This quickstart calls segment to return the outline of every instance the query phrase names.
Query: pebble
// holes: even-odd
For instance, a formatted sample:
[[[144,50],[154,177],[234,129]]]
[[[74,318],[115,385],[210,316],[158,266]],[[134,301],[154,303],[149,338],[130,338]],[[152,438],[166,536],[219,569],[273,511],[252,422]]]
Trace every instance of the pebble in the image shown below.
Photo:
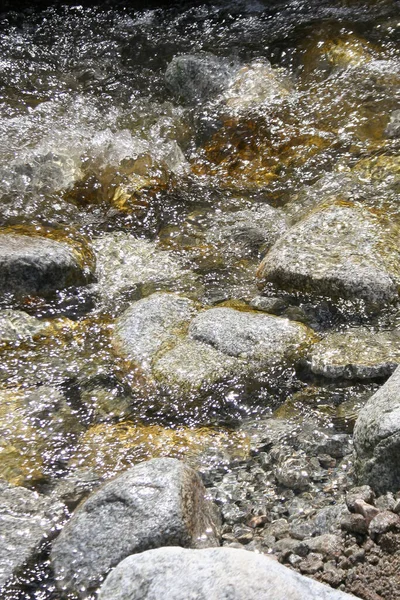
[[[361,534],[363,535],[367,534],[368,530],[368,525],[366,519],[362,515],[358,514],[351,514],[344,516],[341,520],[340,524],[342,529],[351,533]]]
[[[319,554],[312,553],[307,556],[308,557],[299,564],[299,568],[302,573],[312,575],[323,569],[323,565],[322,556]]]
[[[380,535],[389,531],[400,530],[400,517],[390,511],[383,511],[376,515],[369,524],[368,531],[370,535],[373,539]]]
[[[339,536],[332,534],[326,534],[303,541],[305,542],[302,543],[306,544],[310,551],[313,552],[319,553],[331,559],[336,558],[340,556],[343,550],[343,544],[341,539]]]
[[[366,520],[368,525],[372,520],[374,518],[380,513],[379,509],[375,507],[360,499],[354,500],[353,506],[355,513],[361,514]]]
[[[354,503],[361,500],[369,504],[374,503],[375,495],[373,491],[369,485],[363,485],[365,486],[355,487],[349,490],[346,494],[346,502],[348,509],[352,512],[357,512]]]

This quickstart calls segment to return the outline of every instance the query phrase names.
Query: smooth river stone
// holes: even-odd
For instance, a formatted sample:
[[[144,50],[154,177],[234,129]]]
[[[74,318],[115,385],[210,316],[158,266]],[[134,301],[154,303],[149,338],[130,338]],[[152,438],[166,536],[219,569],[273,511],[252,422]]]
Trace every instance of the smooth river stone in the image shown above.
[[[129,557],[119,564],[107,578],[99,591],[99,600],[187,600],[191,598],[213,600],[258,600],[262,599],[277,600],[355,600],[355,596],[344,593],[312,580],[297,573],[266,556],[243,550],[228,548],[216,548],[201,550],[190,550],[174,547],[147,551],[141,554]]]

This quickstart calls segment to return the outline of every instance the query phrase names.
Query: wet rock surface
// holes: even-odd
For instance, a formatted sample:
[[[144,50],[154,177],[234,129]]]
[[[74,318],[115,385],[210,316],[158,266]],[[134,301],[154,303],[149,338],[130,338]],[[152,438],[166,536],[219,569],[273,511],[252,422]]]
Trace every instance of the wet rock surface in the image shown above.
[[[397,300],[397,254],[385,249],[382,244],[391,244],[394,238],[382,229],[378,220],[370,212],[354,206],[337,203],[336,205],[318,208],[288,231],[273,247],[260,265],[258,276],[262,283],[271,282],[278,288],[332,297],[333,299],[362,300],[371,305],[380,307]],[[310,239],[314,239],[315,243],[310,245]]]
[[[65,243],[50,239],[39,237],[30,237],[16,233],[1,233],[0,238],[0,256],[1,292],[22,295],[36,294],[43,295],[50,294],[60,289],[72,286],[78,286],[89,282],[93,275],[88,266],[83,265],[71,246]]]
[[[195,274],[188,270],[183,268],[179,261],[167,252],[158,250],[154,244],[146,240],[136,239],[131,236],[123,234],[107,234],[97,239],[94,243],[97,267],[96,274],[101,307],[112,313],[119,313],[126,308],[130,301],[137,300],[158,290],[171,289],[189,292],[197,289],[198,283]]]
[[[312,331],[300,324],[276,317],[248,312],[243,312],[228,308],[215,308],[203,312],[193,319],[189,327],[189,336],[213,347],[227,355],[245,359],[250,363],[254,362],[256,367],[265,368],[292,360],[303,353],[308,344],[312,344],[314,340]]]
[[[392,332],[373,332],[361,329],[354,329],[349,332],[330,334],[321,342],[315,346],[311,355],[311,371],[315,374],[330,378],[359,379],[370,379],[391,375],[396,368],[400,357],[398,353],[399,341],[399,332],[396,330]]]
[[[400,474],[398,464],[398,457],[400,438],[400,407],[398,397],[398,391],[400,383],[400,372],[398,368],[389,379],[370,399],[366,405],[361,411],[357,420],[354,435],[354,439],[356,451],[358,476],[361,482],[369,485],[378,492],[384,492],[398,489],[400,484]]]
[[[205,550],[194,552],[178,548],[165,548],[147,552],[127,559],[117,567],[102,586],[99,597],[102,600],[120,599],[128,592],[132,598],[144,598],[182,600],[192,593],[212,599],[220,598],[234,593],[238,600],[259,598],[263,594],[267,594],[277,600],[290,596],[299,600],[306,599],[349,599],[351,596],[314,582],[290,571],[269,558],[238,550],[224,548]]]
[[[0,343],[20,341],[34,337],[46,332],[49,328],[49,323],[38,319],[29,315],[23,311],[9,310],[8,309],[0,311]]]
[[[175,545],[198,548],[218,545],[218,516],[213,507],[205,498],[205,490],[196,472],[175,459],[155,459],[136,466],[105,485],[91,496],[75,513],[53,545],[51,557],[58,586],[82,597],[97,587],[109,570],[130,554],[165,545]]]
[[[61,600],[63,581],[96,587],[109,568],[134,549],[121,514],[129,503],[119,490],[96,505],[98,495],[150,459],[174,458],[197,469],[208,493],[222,513],[221,543],[253,559],[264,553],[296,572],[365,600],[399,600],[399,500],[396,373],[385,383],[398,364],[399,298],[399,194],[398,92],[399,88],[398,9],[395,0],[338,1],[183,2],[177,4],[113,3],[42,3],[23,9],[24,1],[1,8],[0,181],[0,475],[10,484],[20,520],[20,495],[41,514],[43,502],[63,503],[76,513],[57,541],[68,566],[56,586],[46,540],[27,562],[23,555],[2,596],[6,600]],[[147,533],[162,534],[173,516],[166,505],[148,517]],[[91,545],[96,530],[100,542],[99,576]],[[187,520],[177,543],[187,544]],[[139,514],[131,504],[129,516],[137,523]],[[74,527],[83,516],[92,527]],[[98,508],[108,519],[95,519]],[[222,593],[235,594],[228,584]]]
[[[161,346],[174,339],[179,331],[185,326],[197,312],[195,303],[186,298],[171,294],[154,294],[149,297],[135,303],[117,320],[114,335],[114,346],[119,353],[125,355],[128,359],[143,365],[150,362]]]
[[[219,58],[210,54],[203,55],[183,55],[175,57],[168,66],[165,75],[165,81],[167,86],[176,97],[182,100],[186,103],[196,103],[196,101],[205,101],[215,96],[228,86],[230,80],[236,69],[234,65],[225,60]]]
[[[22,487],[16,487],[0,481],[0,535],[2,540],[0,554],[0,589],[5,593],[6,586],[25,569],[28,563],[33,564],[34,560],[38,558],[44,544],[57,534],[58,529],[67,516],[66,507],[61,503]]]

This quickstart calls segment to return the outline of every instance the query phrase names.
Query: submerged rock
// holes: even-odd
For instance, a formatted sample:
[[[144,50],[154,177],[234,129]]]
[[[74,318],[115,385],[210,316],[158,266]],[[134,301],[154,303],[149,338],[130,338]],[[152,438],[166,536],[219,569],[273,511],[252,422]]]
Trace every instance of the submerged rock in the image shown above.
[[[63,241],[44,236],[37,235],[31,236],[22,234],[18,229],[7,229],[0,233],[0,292],[21,295],[28,295],[37,294],[46,296],[67,287],[87,284],[93,277],[94,266],[91,260],[85,260],[87,255],[91,257],[89,248],[82,249],[85,256],[64,237]]]
[[[123,313],[117,321],[113,337],[113,345],[117,353],[143,366],[150,362],[162,345],[174,340],[181,329],[197,312],[195,303],[189,299],[172,294],[164,293],[156,293],[135,303]]]
[[[305,40],[302,44],[302,78],[306,81],[312,80],[313,81],[326,78],[334,72],[351,67],[358,67],[371,61],[379,56],[379,49],[374,46],[365,39],[345,30],[335,31],[335,28],[330,22],[329,25],[319,25],[311,35],[307,36]]]
[[[97,263],[96,274],[98,281],[98,291],[101,307],[113,313],[118,313],[125,309],[130,301],[139,299],[156,291],[165,290],[184,291],[195,296],[199,289],[199,283],[195,274],[182,266],[178,260],[172,256],[170,252],[159,250],[153,242],[136,238],[122,233],[106,234],[94,241],[94,247]]]
[[[153,373],[156,382],[174,396],[181,399],[189,394],[185,401],[194,400],[189,396],[209,391],[210,387],[215,384],[232,380],[243,372],[245,366],[243,362],[231,357],[208,345],[195,340],[184,339],[171,349],[164,352],[154,360]]]
[[[224,101],[229,109],[245,110],[257,108],[266,103],[281,99],[289,94],[291,87],[290,82],[281,75],[278,70],[272,68],[271,64],[264,59],[254,61],[238,70],[229,86],[225,91],[223,95]]]
[[[176,98],[180,99],[189,104],[207,100],[219,94],[223,89],[227,87],[236,67],[225,59],[217,57],[211,54],[188,54],[174,57],[168,67],[165,74],[165,81],[167,86]]]
[[[271,281],[276,287],[292,292],[308,293],[320,296],[328,296],[334,300],[343,299],[354,301],[362,300],[369,306],[380,308],[398,299],[398,287],[400,268],[400,258],[396,249],[397,233],[384,226],[376,215],[366,209],[347,203],[338,201],[330,206],[322,205],[294,226],[276,242],[259,267],[258,275],[261,285]]]
[[[180,545],[186,547],[198,548],[218,545],[218,519],[213,506],[205,497],[205,489],[198,475],[189,467],[177,460],[163,458],[141,463],[106,484],[78,508],[53,545],[51,558],[58,586],[83,598],[96,588],[107,573],[129,555],[149,549],[169,545]]]
[[[396,110],[391,113],[389,122],[386,128],[385,133],[388,138],[399,138],[400,136],[400,110]]]
[[[128,422],[116,424],[102,424],[89,428],[80,440],[76,450],[69,463],[70,469],[89,469],[97,474],[107,477],[114,475],[127,468],[146,460],[164,457],[181,459],[193,468],[204,470],[211,469],[217,465],[227,464],[236,459],[244,460],[249,455],[249,441],[247,435],[220,428],[191,428],[183,427],[176,429],[171,429],[156,425],[135,425]]]
[[[186,600],[191,597],[206,598],[210,600],[219,600],[223,598],[235,598],[235,600],[258,600],[265,597],[275,600],[286,600],[290,597],[294,600],[350,600],[355,597],[336,590],[295,573],[291,570],[266,556],[242,550],[223,548],[193,551],[180,548],[160,548],[127,558],[109,575],[100,590],[99,600],[122,600],[128,597],[134,600]]]
[[[82,427],[59,391],[53,388],[45,386],[32,390],[23,391],[8,389],[0,390],[0,434],[3,441],[0,450],[0,477],[15,485],[27,485],[42,481],[51,470],[53,464],[63,457],[63,451],[68,444],[75,441],[76,435],[82,431]]]
[[[222,246],[222,251],[239,255],[253,255],[261,250],[265,252],[285,233],[288,227],[286,217],[283,212],[266,204],[257,204],[251,209],[231,212],[220,215],[213,215],[212,222],[206,234],[206,240],[210,243]]]
[[[0,311],[0,342],[13,342],[31,339],[37,335],[46,334],[50,328],[50,323],[47,321],[42,321],[21,311],[7,309]]]
[[[66,515],[65,505],[59,502],[22,487],[11,486],[0,480],[0,593],[13,577],[17,576],[28,563],[32,563],[39,555],[42,545],[56,534],[57,528]]]
[[[400,403],[399,399],[400,387],[400,367],[395,372],[381,388],[373,395],[359,414],[354,431],[354,442],[356,454],[356,470],[360,484],[365,485],[370,485],[376,493],[384,493],[388,491],[397,491],[400,487],[400,464],[399,460],[400,444]]]
[[[316,340],[313,332],[302,324],[253,311],[242,311],[230,308],[216,308],[202,311],[195,316],[198,310],[192,301],[170,294],[157,294],[136,303],[118,320],[113,340],[114,349],[118,355],[127,359],[128,363],[125,368],[128,373],[129,385],[143,395],[161,391],[187,405],[208,393],[215,384],[232,384],[242,378],[248,377],[257,380],[267,370],[274,379],[286,368],[293,365]]]
[[[317,375],[321,375],[333,379],[339,378],[350,379],[368,379],[391,375],[400,362],[400,331],[395,330],[390,332],[374,332],[367,329],[358,328],[350,330],[344,333],[338,333],[328,334],[326,338],[314,346],[311,355],[311,371]]]
[[[28,191],[43,192],[47,193],[60,190],[67,189],[83,176],[78,163],[73,157],[62,154],[58,154],[51,152],[44,154],[39,154],[31,156],[26,162],[16,162],[12,164],[9,169],[3,169],[0,171],[1,177],[1,191],[8,192],[17,192],[22,193]]]

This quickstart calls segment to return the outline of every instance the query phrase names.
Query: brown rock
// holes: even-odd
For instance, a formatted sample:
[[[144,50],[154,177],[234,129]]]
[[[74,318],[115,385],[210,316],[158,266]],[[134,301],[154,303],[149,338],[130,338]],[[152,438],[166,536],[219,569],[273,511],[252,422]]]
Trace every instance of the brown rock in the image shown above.
[[[362,515],[366,520],[368,524],[372,521],[372,519],[378,515],[380,511],[375,507],[361,499],[356,499],[353,504],[354,510],[357,513]]]
[[[356,512],[354,505],[355,502],[361,500],[369,504],[372,504],[375,498],[375,495],[371,487],[367,485],[355,487],[348,491],[346,495],[346,502],[348,509],[352,512]]]
[[[368,529],[369,533],[373,539],[380,535],[390,531],[396,530],[400,530],[400,517],[392,512],[390,511],[383,511],[374,517],[370,523]]]
[[[299,566],[301,572],[307,574],[312,575],[323,569],[323,565],[322,556],[319,554],[314,553],[310,553],[305,560],[302,561]]]
[[[367,534],[368,530],[368,526],[367,522],[363,516],[359,514],[352,514],[346,515],[341,519],[341,528],[345,531],[352,533],[363,534],[363,535]]]

